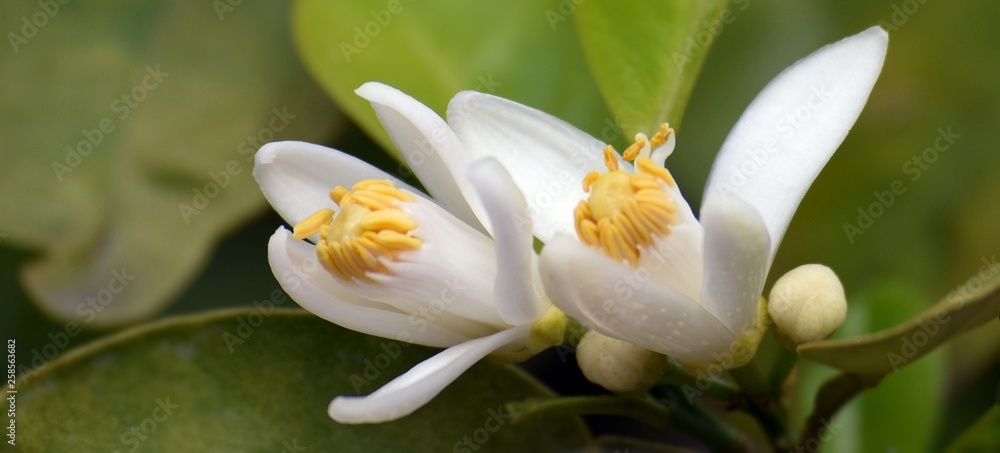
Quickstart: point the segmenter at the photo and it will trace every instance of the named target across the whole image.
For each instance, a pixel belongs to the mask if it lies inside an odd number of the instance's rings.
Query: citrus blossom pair
[[[803,195],[854,124],[880,71],[887,47],[887,33],[876,27],[823,48],[784,71],[761,92],[738,121],[717,155],[697,218],[664,165],[677,141],[666,124],[650,138],[640,133],[622,158],[605,144],[555,117],[510,101],[476,92],[461,92],[449,103],[447,123],[422,104],[385,85],[368,83],[357,91],[372,103],[380,120],[412,169],[445,210],[397,180],[339,152],[297,142],[270,143],[258,153],[255,174],[270,202],[298,230],[294,234],[280,227],[269,243],[269,257],[279,282],[301,305],[326,319],[358,331],[447,349],[364,399],[337,397],[329,408],[334,419],[347,422],[386,421],[412,412],[484,355],[497,352],[522,358],[561,340],[565,318],[552,304],[596,331],[700,367],[709,365],[740,366],[752,357],[765,324],[760,295],[775,252]],[[532,234],[545,244],[536,268]],[[320,261],[322,272],[309,272],[310,259]],[[448,278],[471,283],[448,286]]]

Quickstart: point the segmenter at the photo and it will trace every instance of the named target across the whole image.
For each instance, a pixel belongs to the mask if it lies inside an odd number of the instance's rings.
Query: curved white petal
[[[711,359],[711,354],[725,351],[735,338],[730,330],[703,307],[649,276],[655,269],[643,267],[634,268],[615,262],[598,251],[584,245],[567,235],[560,235],[545,245],[540,258],[540,269],[546,290],[556,306],[585,325],[603,334],[681,359],[699,361]]]
[[[519,325],[531,322],[539,318],[546,309],[543,297],[535,286],[535,255],[533,247],[532,224],[523,195],[499,162],[492,158],[486,158],[474,163],[469,169],[469,177],[487,211],[495,243],[497,269],[493,294],[498,313],[508,324]]]
[[[371,394],[363,397],[338,396],[329,404],[328,413],[333,420],[344,424],[378,423],[391,421],[407,416],[426,404],[463,373],[484,357],[506,345],[530,335],[530,326],[526,325],[505,330],[489,336],[472,340],[449,348],[417,365],[404,374],[396,378]]]
[[[759,212],[766,225],[771,238],[772,258],[799,203],[816,176],[842,142],[864,106],[881,69],[887,48],[888,34],[877,26],[820,49],[783,71],[760,93],[743,114],[725,141],[714,163],[704,197],[706,201],[725,192],[738,194]]]
[[[314,247],[303,241],[292,238],[291,232],[280,226],[268,242],[268,258],[272,271],[282,288],[300,305],[307,310],[326,320],[355,331],[434,347],[446,347],[461,343],[469,338],[434,323],[421,323],[419,318],[402,313],[390,307],[358,296],[342,285],[321,266],[315,256]]]
[[[756,321],[758,304],[769,267],[771,245],[765,224],[753,207],[734,196],[713,197],[702,209],[702,223],[704,230],[704,281],[701,301],[703,306],[714,314],[734,333],[741,334],[747,327],[747,322]],[[757,324],[751,324],[749,328],[755,328]]]
[[[605,144],[561,120],[545,113],[517,103],[490,95],[465,90],[456,95],[448,106],[448,123],[474,158],[493,156],[504,166],[526,198],[534,223],[534,234],[545,243],[557,232],[573,233],[573,213],[577,203],[586,196],[582,189],[582,179],[589,171],[605,171],[602,150]],[[626,162],[622,167],[631,168]]]
[[[339,185],[350,188],[354,183],[366,179],[389,179],[398,187],[420,192],[396,178],[354,157],[333,149],[309,143],[292,141],[266,143],[256,154],[253,174],[267,200],[283,219],[291,225],[295,225],[314,213],[325,208],[339,210],[329,197],[329,191]]]
[[[366,275],[379,283],[355,281],[349,285],[358,295],[387,304],[407,313],[418,314],[437,323],[449,323],[453,321],[464,321],[465,327],[448,325],[461,332],[475,331],[477,337],[510,327],[499,315],[493,300],[494,282],[497,272],[494,245],[488,237],[470,227],[433,202],[414,194],[414,201],[396,204],[419,224],[412,232],[422,242],[419,249],[400,253],[395,261],[389,260],[382,261],[391,275],[370,272]],[[451,320],[448,315],[460,317]]]
[[[701,297],[703,266],[702,254],[703,246],[703,231],[702,227],[678,188],[664,184],[665,189],[677,207],[678,223],[671,227],[670,234],[656,239],[653,247],[643,248],[639,258],[639,265],[650,269],[654,278],[676,290],[692,301],[699,301]]]
[[[434,198],[469,225],[480,228],[481,208],[471,197],[466,181],[459,174],[469,164],[469,156],[464,150],[461,142],[446,122],[432,110],[410,96],[392,87],[376,82],[367,82],[354,92],[370,102],[383,126],[409,166]]]

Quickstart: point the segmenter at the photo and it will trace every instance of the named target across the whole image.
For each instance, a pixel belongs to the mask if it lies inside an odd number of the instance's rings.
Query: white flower
[[[490,157],[473,162],[462,151],[463,145],[443,120],[419,102],[390,87],[369,82],[357,91],[371,102],[386,129],[428,189],[451,213],[403,182],[359,160],[335,150],[300,142],[268,143],[257,152],[254,174],[269,202],[296,232],[280,227],[269,240],[268,255],[272,270],[284,290],[304,308],[327,320],[356,331],[423,345],[447,348],[366,397],[336,397],[329,406],[330,417],[342,423],[366,423],[390,421],[408,415],[425,404],[470,367],[488,354],[519,361],[562,341],[566,317],[549,303],[540,286],[526,201],[502,166]]]
[[[763,285],[774,255],[796,208],[812,182],[845,137],[861,111],[881,69],[889,38],[884,30],[875,27],[825,47],[785,70],[760,93],[731,131],[715,161],[704,195],[700,215],[696,218],[663,163],[674,148],[674,132],[665,125],[652,139],[640,134],[624,154],[637,161],[634,167],[598,140],[549,115],[509,101],[473,92],[460,93],[449,105],[448,121],[473,157],[493,156],[507,169],[530,202],[537,237],[546,243],[539,262],[545,289],[555,305],[597,332],[677,358],[688,365],[738,367],[753,357],[767,315],[761,309]]]

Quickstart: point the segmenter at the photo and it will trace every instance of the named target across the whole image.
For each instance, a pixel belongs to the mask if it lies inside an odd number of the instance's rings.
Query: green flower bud
[[[577,361],[587,379],[615,393],[641,393],[649,389],[663,377],[667,367],[666,357],[660,354],[630,343],[605,336],[594,331],[588,331],[579,342],[577,349]]]
[[[771,291],[767,306],[769,315],[774,323],[779,340],[787,347],[794,349],[798,344],[821,340],[828,337],[842,325],[846,317],[847,305],[843,286],[834,272],[828,267],[817,264],[806,264],[798,267],[788,272],[775,283]]]

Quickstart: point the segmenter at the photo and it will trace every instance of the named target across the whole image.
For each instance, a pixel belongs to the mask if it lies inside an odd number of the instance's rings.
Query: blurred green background
[[[355,39],[353,24],[362,25],[387,2],[375,0],[348,7],[312,1],[254,4],[118,2],[65,4],[29,37],[23,19],[45,10],[35,1],[5,3],[0,30],[17,34],[0,53],[0,191],[0,292],[4,305],[0,332],[17,340],[22,360],[63,330],[85,297],[97,297],[114,270],[125,268],[136,274],[135,287],[128,288],[71,339],[68,349],[145,320],[224,307],[247,306],[278,288],[265,259],[266,238],[283,222],[265,204],[250,173],[248,137],[314,141],[357,155],[395,174],[399,167],[378,144],[387,144],[361,99],[348,99],[359,82],[373,79],[396,85],[442,113],[449,97],[462,88],[488,91],[553,113],[600,138],[613,116],[602,101],[585,61],[574,20],[553,22],[547,14],[573,2],[513,2],[509,6],[402,1],[403,11],[349,64],[335,64],[339,43]],[[850,319],[838,336],[854,335],[891,326],[915,315],[960,285],[1000,252],[1000,156],[994,145],[1000,142],[1000,28],[1000,3],[982,2],[824,0],[811,2],[747,0],[726,4],[733,17],[713,41],[687,105],[670,168],[692,205],[697,206],[716,150],[751,99],[781,70],[819,47],[879,23],[890,31],[889,51],[882,74],[858,123],[806,196],[780,249],[768,284],[800,263],[824,263],[838,272],[849,295]],[[935,451],[945,446],[992,405],[1000,372],[1000,327],[995,320],[889,378],[849,406],[837,420],[845,426],[826,447],[830,451]],[[797,371],[790,403],[798,420],[809,411],[808,397],[830,369],[812,364]],[[897,179],[906,187],[859,236],[844,232]],[[101,127],[103,117],[115,128],[63,175],[53,163],[72,163],[67,151]],[[961,136],[917,174],[914,162],[933,144],[941,128]],[[184,212],[229,166],[227,184],[195,216]],[[139,89],[151,65],[169,73],[158,87]],[[147,91],[123,119],[120,96]],[[278,131],[274,109],[290,111],[295,117]],[[651,2],[648,15],[660,12]]]

